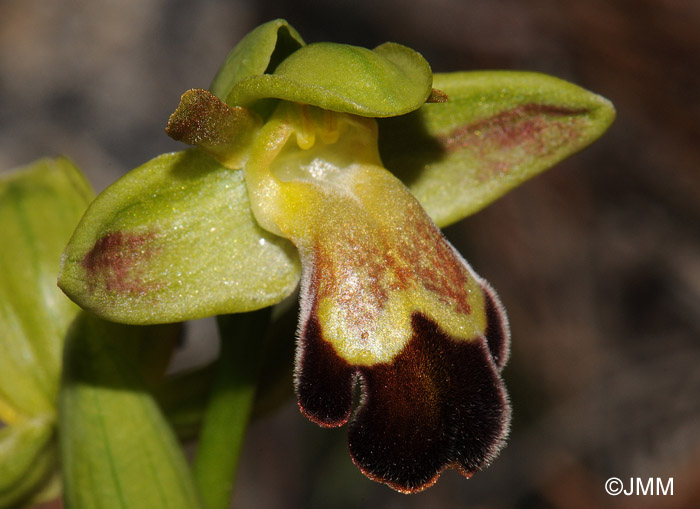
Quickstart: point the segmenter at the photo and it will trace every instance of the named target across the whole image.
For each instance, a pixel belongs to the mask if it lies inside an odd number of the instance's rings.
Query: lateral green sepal
[[[291,243],[260,228],[252,215],[242,171],[228,169],[203,152],[193,149],[188,151],[162,155],[130,172],[103,192],[88,209],[76,230],[62,257],[59,285],[75,302],[103,317],[115,321],[140,324],[174,322],[220,314],[248,311],[277,303],[293,291],[300,276],[298,256]]]
[[[463,72],[434,75],[434,86],[448,96],[447,102],[424,104],[419,110],[405,116],[379,120],[380,152],[386,167],[403,180],[438,226],[447,226],[481,209],[513,188],[590,144],[608,128],[616,114],[609,101],[570,83],[550,76],[527,72],[489,71],[485,72]]]

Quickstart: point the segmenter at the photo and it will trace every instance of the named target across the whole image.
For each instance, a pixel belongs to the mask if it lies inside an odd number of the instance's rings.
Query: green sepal
[[[4,240],[0,246],[0,419],[12,424],[22,418],[54,412],[54,401],[57,394],[63,338],[78,309],[56,288],[56,275],[58,271],[60,254],[72,231],[93,196],[91,189],[76,167],[65,158],[39,160],[0,179],[0,226]]]
[[[324,42],[307,45],[297,50],[280,63],[273,74],[251,76],[240,81],[233,87],[225,102],[231,105],[250,107],[259,99],[274,98],[317,106],[329,110],[373,117],[385,117],[405,114],[420,107],[431,94],[432,73],[429,65],[419,53],[407,47],[394,43],[384,43],[373,50],[349,45]]]
[[[54,428],[55,422],[52,414],[28,419],[0,429],[0,507],[17,507],[22,506],[50,479],[52,472],[56,469],[58,464],[54,440]]]
[[[101,508],[110,500],[110,507],[192,509],[200,507],[199,498],[188,466],[173,432],[163,417],[140,372],[141,368],[133,359],[133,352],[141,349],[133,343],[157,341],[163,334],[162,326],[136,327],[107,322],[87,313],[81,313],[72,326],[66,340],[63,377],[59,398],[59,433],[65,507],[82,509]]]
[[[277,19],[259,26],[245,36],[228,55],[225,62],[216,75],[210,87],[210,91],[222,100],[225,100],[233,86],[246,77],[273,72],[279,63],[292,53],[305,44],[298,32],[283,19]]]
[[[614,108],[608,100],[560,79],[536,73],[496,71],[492,72],[466,72],[434,75],[434,86],[448,96],[447,102],[423,105],[419,110],[403,117],[380,120],[379,127],[380,152],[386,167],[403,180],[438,226],[446,226],[476,212],[518,185],[592,143],[608,128],[615,116]]]
[[[294,290],[300,276],[300,266],[297,254],[291,243],[260,228],[253,217],[242,171],[228,169],[197,148],[187,151],[162,155],[128,173],[102,193],[91,205],[78,226],[62,257],[59,285],[78,304],[109,320],[140,324],[174,322],[220,314],[249,311],[277,303]]]

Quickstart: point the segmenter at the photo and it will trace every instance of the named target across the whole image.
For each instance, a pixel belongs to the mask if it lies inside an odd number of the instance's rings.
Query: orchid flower
[[[522,72],[463,72],[435,75],[420,54],[400,44],[385,43],[372,50],[334,43],[307,44],[284,20],[274,20],[255,29],[234,48],[208,90],[186,91],[166,130],[169,135],[196,148],[158,157],[129,173],[97,197],[84,216],[63,255],[59,286],[79,305],[109,320],[138,324],[173,322],[220,314],[246,312],[278,303],[301,286],[295,385],[301,412],[322,427],[349,426],[349,454],[364,474],[401,492],[416,492],[431,486],[445,468],[452,467],[468,477],[490,463],[505,442],[511,413],[500,373],[508,357],[510,332],[505,312],[494,290],[469,265],[438,230],[476,212],[517,185],[591,143],[606,130],[615,113],[609,101],[554,77]],[[353,412],[355,386],[361,394]]]

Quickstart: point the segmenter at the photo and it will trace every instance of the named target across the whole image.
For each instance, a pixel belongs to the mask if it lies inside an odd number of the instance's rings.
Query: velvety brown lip
[[[350,420],[348,443],[352,460],[369,477],[405,493],[421,491],[432,485],[445,468],[454,468],[467,477],[488,464],[502,447],[508,430],[510,410],[496,360],[504,360],[507,349],[508,335],[497,306],[490,304],[488,331],[494,335],[495,346],[490,349],[487,336],[468,341],[456,341],[440,330],[438,325],[420,313],[412,315],[413,335],[403,351],[390,362],[367,366],[353,366],[338,356],[330,343],[324,340],[317,320],[312,316],[302,331],[297,379],[297,390],[301,411],[313,421],[324,426],[339,426],[349,420],[351,412],[354,382],[359,376],[362,394],[360,404]]]
[[[336,427],[345,424],[349,419],[352,407],[353,385],[356,369],[346,361],[336,354],[331,344],[322,338],[320,325],[316,317],[312,315],[304,329],[301,340],[296,382],[296,387],[300,409],[305,416],[314,422],[325,427]]]

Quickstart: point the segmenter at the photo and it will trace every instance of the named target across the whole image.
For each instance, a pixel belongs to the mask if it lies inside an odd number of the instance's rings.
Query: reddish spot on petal
[[[145,284],[141,278],[143,271],[139,265],[153,256],[154,252],[148,243],[155,238],[155,233],[138,234],[134,233],[112,232],[100,238],[82,260],[81,265],[86,271],[91,291],[99,282],[104,285],[106,291],[131,294],[142,293],[153,288],[153,284]]]

